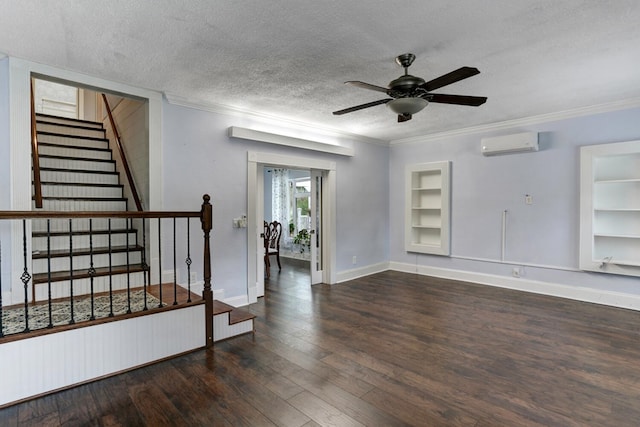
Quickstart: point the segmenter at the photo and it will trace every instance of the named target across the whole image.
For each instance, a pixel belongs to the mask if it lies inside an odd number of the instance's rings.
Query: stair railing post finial
[[[210,232],[212,228],[212,206],[210,203],[210,195],[204,194],[201,212],[201,222],[204,235],[204,262],[203,266],[204,280],[203,298],[205,301],[206,342],[205,347],[209,348],[213,346],[213,297],[211,281],[211,262],[210,239]]]

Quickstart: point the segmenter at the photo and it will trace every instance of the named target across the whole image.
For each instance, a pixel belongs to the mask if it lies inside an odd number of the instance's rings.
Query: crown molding
[[[292,137],[245,128],[233,126],[228,128],[228,135],[233,138],[242,139],[286,146],[323,152],[351,157],[355,155],[353,148],[324,143],[305,139]]]
[[[640,98],[629,99],[557,112],[544,114],[523,118],[470,127],[454,130],[407,138],[392,140],[388,143],[392,146],[396,145],[421,143],[439,140],[449,138],[513,128],[579,117],[640,107]]]
[[[389,141],[368,137],[361,135],[345,132],[334,128],[312,125],[307,122],[300,121],[266,113],[211,102],[200,100],[195,100],[169,93],[163,93],[169,104],[236,117],[249,117],[276,123],[285,127],[300,129],[317,134],[337,139],[346,139],[365,143],[385,146],[389,146]]]

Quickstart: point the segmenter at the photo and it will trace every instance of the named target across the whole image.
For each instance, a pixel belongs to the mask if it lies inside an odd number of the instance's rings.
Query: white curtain
[[[272,220],[282,223],[283,231],[283,237],[289,236],[289,214],[290,200],[289,177],[289,169],[273,169],[272,180]]]

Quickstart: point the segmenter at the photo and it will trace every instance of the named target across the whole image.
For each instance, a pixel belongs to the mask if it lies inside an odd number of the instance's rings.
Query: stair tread
[[[69,280],[71,276],[69,270],[64,271],[59,271],[51,272],[51,281],[54,282]],[[35,273],[32,278],[34,284],[48,283],[48,273]],[[90,276],[87,269],[73,270],[73,279],[76,280],[82,279],[91,277]],[[111,266],[111,275],[122,274],[127,274],[127,265],[123,266]],[[101,267],[95,269],[95,277],[104,276],[108,276],[110,272],[109,267]],[[131,273],[143,272],[145,269],[142,264],[131,264],[128,271]]]
[[[116,188],[117,187],[122,188],[125,186],[122,184],[113,184],[95,183],[73,182],[48,181],[47,181],[41,181],[41,185],[62,186],[67,186],[71,187],[75,186],[86,187],[112,187]]]
[[[85,150],[92,151],[111,152],[111,148],[89,147],[75,146],[55,143],[45,142],[39,142],[38,145],[40,147],[46,147],[61,148],[73,150]]]
[[[37,134],[40,135],[55,136],[60,137],[87,140],[104,142],[108,142],[108,139],[106,138],[95,137],[78,135],[73,135],[62,133],[53,132],[47,131],[37,131]]]
[[[109,247],[94,247],[92,251],[88,248],[79,249],[75,248],[73,250],[73,256],[83,256],[92,254],[96,255],[105,254],[109,253]],[[122,245],[118,246],[111,246],[111,253],[133,252],[140,251],[144,249],[142,246],[136,244],[127,246]],[[67,249],[61,249],[57,250],[52,250],[48,253],[51,258],[66,257],[70,257],[70,251]],[[48,255],[46,251],[36,251],[32,253],[32,259],[46,259]]]
[[[78,123],[82,123],[98,125],[102,126],[102,123],[88,120],[85,120],[54,115],[42,113],[36,113],[36,118],[49,118],[59,120],[65,120],[74,122]]]
[[[127,201],[128,199],[124,197],[81,197],[59,196],[45,196],[41,198],[44,200],[69,200],[74,201],[72,200],[79,201],[116,201],[120,202],[123,201]]]
[[[100,128],[89,126],[84,126],[80,124],[76,124],[60,123],[51,121],[43,120],[36,120],[37,125],[38,124],[54,126],[61,126],[76,129],[80,129],[94,131],[100,131],[104,132],[105,131],[104,127]],[[99,122],[95,122],[81,121],[81,123],[91,123],[103,125]]]
[[[119,172],[115,171],[110,171],[92,170],[84,169],[64,168],[56,167],[58,168],[46,167],[40,167],[40,171],[55,172],[67,172],[71,173],[90,174],[104,174],[119,175]]]
[[[213,316],[226,313],[229,313],[229,325],[234,324],[253,319],[257,316],[243,309],[234,307],[223,302],[218,300],[213,300]]]
[[[119,234],[134,233],[138,230],[133,228],[128,229],[112,229],[111,234]],[[48,234],[52,237],[63,236],[68,236],[70,232],[66,231],[56,231]],[[34,231],[32,234],[33,237],[46,237],[48,232],[44,231]],[[105,229],[98,230],[94,229],[92,234],[96,235],[100,235],[109,234],[109,230]],[[90,234],[88,230],[75,230],[70,234],[75,235],[86,235]]]
[[[44,158],[49,159],[71,160],[78,161],[87,161],[107,163],[115,163],[115,160],[111,159],[107,159],[89,158],[84,157],[66,156],[58,155],[40,154],[39,157],[40,159]]]

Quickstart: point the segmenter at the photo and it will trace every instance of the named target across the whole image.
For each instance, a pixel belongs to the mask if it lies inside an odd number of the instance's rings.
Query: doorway
[[[291,185],[300,184],[299,200],[304,200],[308,188],[308,209],[304,209],[303,202],[298,216],[291,215],[294,221],[300,220],[300,225],[293,223],[294,235],[292,239],[289,218],[284,226],[292,242],[305,225],[308,242],[310,283],[335,283],[335,173],[335,163],[311,158],[286,156],[267,153],[248,152],[248,211],[247,216],[248,238],[248,277],[247,290],[249,303],[256,302],[257,298],[264,295],[264,269],[263,220],[269,216],[264,202],[273,196],[265,192],[265,170],[283,169],[308,171],[308,185],[304,176],[291,181]],[[306,241],[302,238],[298,241],[306,245]]]

